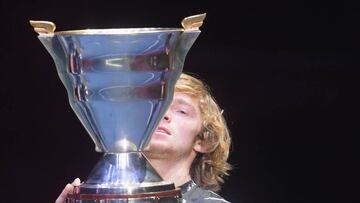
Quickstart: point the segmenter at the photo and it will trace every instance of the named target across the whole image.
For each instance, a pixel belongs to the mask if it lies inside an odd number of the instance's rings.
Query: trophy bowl
[[[114,29],[96,29],[61,31],[55,32],[55,24],[48,21],[30,21],[40,40],[54,60],[58,74],[67,91],[70,105],[94,142],[96,151],[103,153],[102,157],[92,170],[86,180],[79,186],[75,187],[73,193],[68,195],[66,201],[73,203],[92,203],[159,202],[181,202],[181,191],[171,182],[164,181],[151,165],[143,153],[152,135],[169,106],[173,97],[175,84],[182,71],[186,55],[200,33],[199,29],[205,17],[205,13],[187,17],[182,20],[182,28],[136,28]]]

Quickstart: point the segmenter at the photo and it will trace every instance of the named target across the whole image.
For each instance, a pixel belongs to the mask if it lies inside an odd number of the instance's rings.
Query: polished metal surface
[[[83,35],[68,35],[64,34],[54,35],[38,35],[41,41],[53,57],[60,77],[67,90],[71,106],[89,133],[95,144],[98,151],[107,152],[141,151],[147,144],[155,128],[172,100],[173,89],[176,81],[181,73],[186,54],[200,32],[196,31],[187,32],[179,31],[159,31],[160,32],[131,34]]]
[[[140,152],[127,152],[125,153],[115,153],[105,154],[103,158],[95,167],[87,179],[85,183],[75,187],[73,195],[68,195],[67,202],[85,203],[94,202],[120,203],[121,202],[153,202],[176,203],[181,202],[181,189],[176,189],[173,183],[163,181],[156,171],[154,171],[150,164]]]
[[[47,21],[31,21],[31,24],[39,35],[39,39],[54,59],[58,74],[67,91],[70,105],[84,126],[94,142],[98,152],[105,152],[104,156],[94,168],[85,182],[77,188],[73,197],[69,197],[68,201],[75,202],[125,202],[163,202],[177,202],[181,195],[176,191],[173,183],[164,182],[151,166],[142,153],[161,119],[172,101],[175,84],[181,73],[186,55],[192,45],[200,33],[199,29],[206,14],[204,14],[186,18],[183,22],[184,28],[147,28],[127,29],[79,30],[55,32],[55,24]]]
[[[139,152],[128,152],[126,153],[116,153],[104,154],[104,156],[97,164],[94,168],[85,182],[79,188],[82,194],[134,194],[148,192],[154,192],[175,189],[173,184],[162,180],[162,179],[152,167],[143,155]]]

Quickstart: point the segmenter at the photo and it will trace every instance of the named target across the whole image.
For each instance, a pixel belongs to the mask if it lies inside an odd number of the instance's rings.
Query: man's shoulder
[[[211,203],[229,203],[231,202],[227,201],[219,195],[216,193],[209,190],[204,189],[199,187],[194,187],[189,191],[184,194],[183,195],[184,203],[204,203],[202,202]]]

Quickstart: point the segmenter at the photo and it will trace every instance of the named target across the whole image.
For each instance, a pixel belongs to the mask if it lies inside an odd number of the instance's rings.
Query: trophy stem
[[[102,187],[112,187],[110,188],[142,184],[146,183],[163,181],[159,174],[156,172],[141,152],[125,152],[121,153],[105,153],[103,157],[99,160],[97,164],[93,169],[84,184],[93,185],[99,185]]]
[[[144,202],[158,202],[179,202],[181,199],[181,191],[175,188],[174,183],[165,182],[150,164],[143,154],[140,152],[125,152],[121,153],[105,153],[91,172],[87,180],[82,184],[74,188],[74,193],[68,195],[67,202],[85,202],[96,202],[99,200],[106,200],[106,202],[122,202],[122,200],[131,200],[135,199],[140,200],[147,200]]]

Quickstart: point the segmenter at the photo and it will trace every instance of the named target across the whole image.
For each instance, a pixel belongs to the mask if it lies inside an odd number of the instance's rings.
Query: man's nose
[[[168,112],[164,115],[163,120],[164,120],[168,122],[172,121],[171,120],[171,117],[169,113]]]

